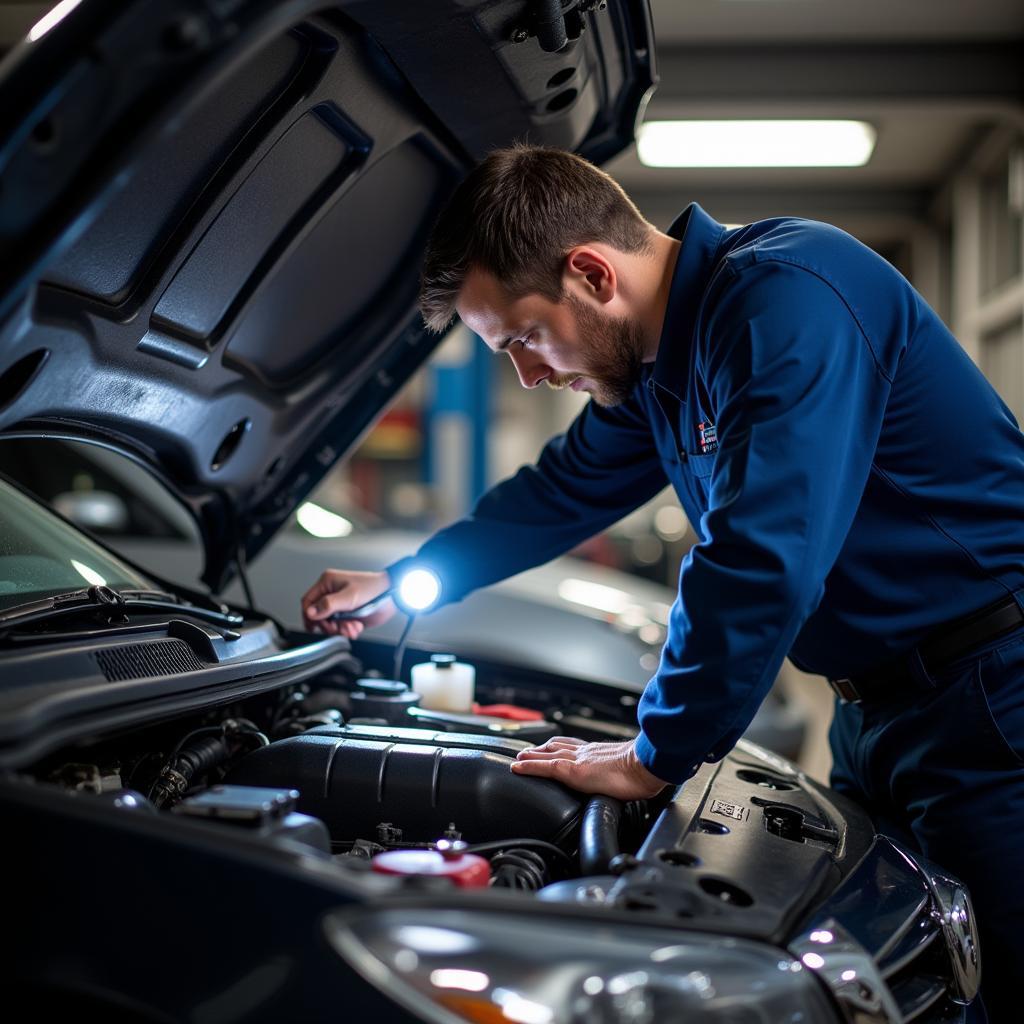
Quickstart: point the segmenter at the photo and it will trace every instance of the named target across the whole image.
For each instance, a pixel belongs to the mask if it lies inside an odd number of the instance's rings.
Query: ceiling
[[[853,118],[871,121],[878,133],[875,153],[864,168],[786,169],[654,169],[642,167],[633,151],[622,155],[609,167],[652,220],[663,225],[689,200],[696,200],[721,221],[740,222],[783,213],[828,219],[882,249],[898,246],[920,225],[942,217],[943,188],[994,125],[1009,125],[1024,133],[1024,4],[1017,0],[723,0],[651,0],[661,81],[646,118]]]
[[[664,227],[689,200],[696,200],[721,221],[738,222],[779,214],[798,214],[832,221],[882,249],[900,244],[916,227],[942,216],[943,187],[994,125],[1009,125],[1024,133],[1024,3],[1018,0],[651,0],[661,83],[647,111],[647,118],[855,118],[869,120],[879,133],[875,152],[866,167],[798,170],[645,169],[630,150],[609,167],[654,222]],[[0,2],[0,50],[10,47],[51,4],[45,3]]]
[[[936,40],[959,42],[968,39],[997,39],[1024,34],[1024,6],[1017,0],[838,0],[652,0],[659,44],[755,41],[801,42],[829,40],[886,42]]]

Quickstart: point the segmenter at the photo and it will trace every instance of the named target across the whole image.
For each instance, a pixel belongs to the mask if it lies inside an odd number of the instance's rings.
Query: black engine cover
[[[335,842],[375,838],[377,824],[387,821],[402,829],[405,842],[434,841],[453,823],[469,843],[523,837],[559,842],[574,834],[581,810],[581,798],[555,782],[515,775],[508,769],[517,752],[530,744],[483,736],[431,732],[409,728],[361,726],[318,727],[300,736],[277,741],[248,755],[234,767],[225,780],[229,784],[294,788],[300,791],[299,810],[325,821]]]
[[[875,830],[864,812],[838,794],[819,786],[783,759],[742,739],[721,763],[705,764],[682,786],[649,833],[636,858],[610,890],[610,898],[621,905],[693,927],[779,942],[785,942],[797,920],[833,889],[869,849]]]

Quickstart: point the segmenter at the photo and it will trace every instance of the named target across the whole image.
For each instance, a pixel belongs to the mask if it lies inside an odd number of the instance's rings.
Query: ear
[[[563,289],[567,292],[603,303],[609,302],[615,297],[617,286],[617,276],[613,265],[598,249],[585,245],[581,245],[570,250],[565,259],[563,275]]]

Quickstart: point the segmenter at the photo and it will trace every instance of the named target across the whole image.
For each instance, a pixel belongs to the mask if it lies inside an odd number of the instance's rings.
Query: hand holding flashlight
[[[355,639],[365,627],[379,625],[391,618],[397,608],[410,616],[431,610],[440,600],[441,584],[436,573],[424,567],[413,566],[404,571],[393,585],[387,573],[370,573],[351,571],[327,570],[302,599],[303,618],[307,628]]]
[[[395,614],[396,608],[391,599],[391,582],[386,572],[364,572],[329,569],[325,571],[301,599],[303,620],[307,630],[316,630],[332,635],[340,635],[354,640],[366,627],[383,624]]]

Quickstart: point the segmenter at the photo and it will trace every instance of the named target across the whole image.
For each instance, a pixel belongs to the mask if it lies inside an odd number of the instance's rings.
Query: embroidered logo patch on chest
[[[700,449],[702,454],[708,454],[716,451],[718,447],[717,428],[714,424],[709,421],[702,421],[697,426],[699,438]]]

